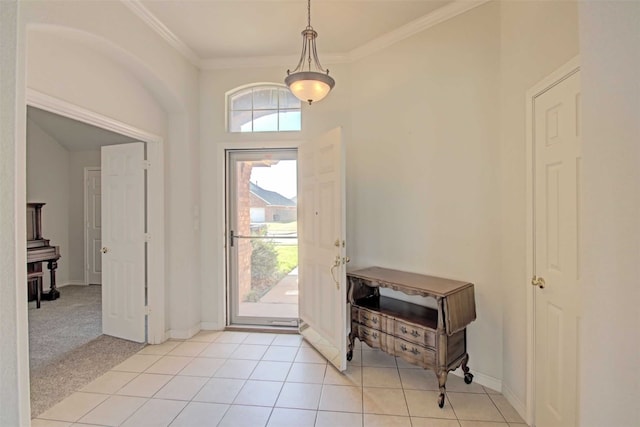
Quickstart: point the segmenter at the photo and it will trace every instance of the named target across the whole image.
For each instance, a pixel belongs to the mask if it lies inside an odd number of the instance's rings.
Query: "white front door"
[[[347,338],[346,271],[345,193],[344,148],[341,137],[341,129],[337,128],[299,147],[298,155],[299,163],[298,207],[299,229],[299,297],[300,333],[337,368],[342,371],[346,369],[346,342]]]
[[[534,98],[533,126],[534,182],[534,276],[531,283],[536,286],[535,297],[535,426],[540,427],[571,427],[576,425],[578,345],[580,287],[579,238],[581,143],[580,130],[580,74],[577,70]]]
[[[144,143],[131,143],[127,144],[102,147],[101,154],[102,176],[102,222],[103,226],[102,241],[102,317],[103,333],[137,342],[145,342],[145,172]]]
[[[85,254],[86,265],[85,284],[101,284],[101,250],[102,246],[101,237],[102,232],[101,209],[101,172],[99,168],[93,169],[86,169],[85,174]]]

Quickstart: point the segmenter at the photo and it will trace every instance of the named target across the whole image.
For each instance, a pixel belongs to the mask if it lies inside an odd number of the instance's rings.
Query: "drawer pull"
[[[364,330],[362,330],[362,333],[363,335],[368,337],[371,336],[375,339],[379,338],[378,337],[378,333],[377,332],[373,332],[371,335],[368,331]]]
[[[401,344],[401,350],[406,351],[407,351],[407,348],[405,344]]]
[[[411,335],[414,337],[419,337],[420,335],[420,333],[418,331],[414,330],[412,330]]]
[[[376,339],[378,338],[378,334],[374,332],[373,334],[373,338]]]
[[[419,350],[418,350],[414,347],[411,348],[411,350],[408,350],[408,348],[405,344],[401,344],[400,347],[402,351],[408,351],[413,354],[416,355],[420,354]]]
[[[407,334],[407,328],[405,326],[401,326],[400,329],[403,334]]]
[[[411,352],[412,354],[417,355],[421,353],[414,347],[412,347]]]
[[[366,321],[370,321],[375,324],[379,323],[378,322],[378,319],[375,317],[370,318],[365,315],[363,315],[363,319]]]

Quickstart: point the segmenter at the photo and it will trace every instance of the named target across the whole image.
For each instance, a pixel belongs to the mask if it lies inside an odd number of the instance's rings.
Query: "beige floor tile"
[[[389,355],[379,350],[369,350],[363,349],[362,354],[362,366],[379,367],[397,367],[395,357]]]
[[[268,346],[264,345],[240,344],[236,350],[232,354],[229,358],[237,359],[256,360],[260,360],[268,348]]]
[[[369,387],[363,387],[363,403],[364,413],[387,415],[392,415],[409,416],[407,405],[403,389]]]
[[[188,340],[186,341],[195,342],[206,342],[210,343],[214,341],[222,332],[220,331],[216,331],[204,330],[199,332],[194,336]]]
[[[271,345],[280,346],[285,346],[298,347],[302,344],[303,339],[301,335],[293,334],[280,334],[275,337]]]
[[[145,403],[147,400],[146,398],[126,396],[111,396],[79,420],[80,423],[95,424],[105,426],[119,426]]]
[[[153,345],[147,345],[136,354],[157,355],[165,355],[167,354],[181,343],[181,341],[168,340],[161,344]]]
[[[154,395],[154,398],[177,400],[183,400],[190,401],[198,393],[207,382],[209,378],[203,377],[181,376],[175,376],[163,387]]]
[[[285,383],[281,391],[276,404],[277,407],[318,410],[318,407],[322,389],[322,385],[318,384],[294,383]]]
[[[437,378],[432,371],[423,369],[419,370],[413,369],[400,368],[399,371],[403,389],[426,390],[439,390]]]
[[[170,375],[152,374],[143,373],[139,375],[119,390],[118,390],[116,394],[121,395],[141,397],[151,397],[174,377]]]
[[[491,395],[494,394],[498,395],[502,394],[500,392],[488,387],[484,386],[483,387],[486,393]]]
[[[260,361],[252,373],[249,379],[258,380],[283,381],[286,379],[292,364],[293,363],[288,362]]]
[[[408,417],[389,415],[364,414],[364,427],[411,427],[411,419]]]
[[[242,343],[250,334],[245,332],[227,331],[223,331],[215,340],[215,342],[222,343]]]
[[[525,422],[515,409],[511,405],[506,398],[502,395],[490,395],[490,398],[497,407],[507,422],[512,423],[520,424],[524,424]]]
[[[113,394],[133,379],[140,374],[133,372],[109,371],[79,390],[85,392],[101,393],[108,394]]]
[[[193,357],[198,356],[210,344],[202,342],[182,342],[168,353],[168,355],[175,356],[186,356]]]
[[[164,427],[170,424],[175,418],[184,408],[188,402],[170,400],[152,399],[147,402],[122,424],[122,427]]]
[[[59,421],[40,419],[32,419],[31,422],[31,427],[68,427],[72,425],[72,423],[70,422]],[[313,426],[313,424],[310,425]]]
[[[170,375],[174,375],[178,373],[188,365],[193,359],[192,357],[176,356],[164,356],[146,370],[145,369],[145,373],[164,374]]]
[[[72,394],[40,415],[39,418],[43,419],[74,422],[76,421],[93,409],[109,397],[108,395],[89,393],[77,392]]]
[[[293,363],[286,379],[287,382],[313,383],[318,384],[322,384],[324,380],[325,372],[328,366],[319,364],[299,363]]]
[[[283,382],[273,381],[266,381],[248,380],[238,394],[233,403],[235,405],[243,405],[260,406],[273,407],[283,386]]]
[[[325,384],[323,387],[320,402],[319,409],[323,411],[331,411],[354,412],[362,413],[362,388],[358,387],[329,385]]]
[[[272,408],[267,407],[232,405],[218,425],[218,427],[265,427],[272,409]]]
[[[244,385],[245,380],[238,379],[216,378],[212,378],[207,382],[193,400],[196,401],[214,403],[232,403],[233,401]]]
[[[217,424],[223,417],[229,408],[230,405],[214,403],[190,402],[175,419],[170,425],[172,427],[185,427],[208,426],[216,426]]]
[[[137,354],[132,356],[112,369],[116,371],[137,372],[139,373],[144,371],[158,361],[162,356],[159,355]]]
[[[412,423],[412,427],[460,427],[458,420],[452,420],[437,418],[431,418],[411,417]]]
[[[445,400],[445,404],[443,408],[439,408],[437,401],[440,392],[434,391],[410,390],[404,390],[410,415],[413,417],[440,418],[449,419],[456,419],[456,416],[449,402]]]
[[[224,343],[212,342],[199,356],[201,357],[226,358],[230,357],[232,353],[236,350],[239,344],[229,343]]]
[[[262,360],[274,361],[278,361],[293,362],[295,358],[298,351],[298,347],[292,347],[271,345],[264,355]]]
[[[511,427],[528,427],[528,425],[527,424],[519,423],[508,423],[508,426]]]
[[[364,366],[362,370],[363,387],[375,387],[398,388],[402,388],[402,386],[397,368],[386,368],[368,367]]]
[[[273,341],[278,335],[269,333],[250,333],[247,338],[243,342],[243,344],[248,344],[267,345],[271,345]]]
[[[488,395],[484,394],[463,393],[447,392],[447,396],[456,415],[459,420],[491,421],[506,422]]]
[[[349,366],[362,366],[362,350],[354,349],[352,356],[352,360],[347,362],[348,367]]]
[[[301,347],[298,352],[295,359],[295,363],[307,363],[326,364],[327,362],[326,358],[313,348],[303,348]]]
[[[318,411],[316,421],[315,427],[354,427],[361,426],[363,422],[363,417],[361,413],[332,412],[330,411]]]
[[[362,386],[362,368],[358,366],[348,366],[344,372],[341,372],[331,365],[327,365],[324,381],[324,384],[354,386]]]
[[[508,427],[507,423],[496,422],[484,421],[476,421],[460,420],[459,422],[461,427]]]
[[[268,422],[267,427],[314,427],[317,411],[285,408],[274,408]]]
[[[405,369],[424,369],[420,366],[409,363],[400,357],[396,357],[396,361],[398,368]]]
[[[472,382],[471,384],[466,384],[463,378],[453,374],[449,373],[447,377],[446,386],[447,393],[448,392],[475,393],[486,394],[484,387],[476,382]]]
[[[244,360],[235,360],[229,359],[220,367],[214,375],[214,377],[227,378],[248,379],[253,371],[257,365],[258,361]]]
[[[218,369],[223,365],[226,359],[213,358],[205,357],[198,357],[193,359],[190,363],[186,365],[184,369],[179,372],[179,375],[196,376],[209,377],[213,376]]]

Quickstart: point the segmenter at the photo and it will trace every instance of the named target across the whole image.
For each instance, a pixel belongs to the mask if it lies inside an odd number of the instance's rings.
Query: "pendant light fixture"
[[[311,25],[311,13],[310,0],[308,0],[308,26],[302,31],[303,43],[300,59],[296,67],[293,71],[287,70],[287,76],[285,79],[285,83],[296,97],[302,101],[306,102],[310,105],[323,99],[331,90],[335,85],[335,81],[329,74],[329,70],[323,69],[318,59],[316,47],[316,39],[318,35]],[[312,61],[314,66],[317,71],[312,70]]]

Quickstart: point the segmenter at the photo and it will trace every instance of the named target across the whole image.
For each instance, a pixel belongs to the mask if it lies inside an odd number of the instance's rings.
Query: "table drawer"
[[[435,348],[436,342],[436,332],[430,329],[422,327],[417,325],[396,320],[394,334],[406,341],[424,346]]]
[[[379,330],[384,330],[386,323],[386,318],[378,313],[365,309],[356,306],[352,306],[352,320],[368,327],[373,328]]]
[[[419,345],[397,338],[395,340],[395,355],[400,357],[409,363],[424,367],[433,368],[435,365],[436,356],[435,351]]]

